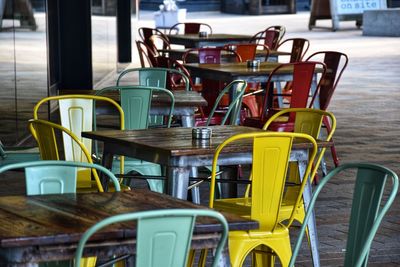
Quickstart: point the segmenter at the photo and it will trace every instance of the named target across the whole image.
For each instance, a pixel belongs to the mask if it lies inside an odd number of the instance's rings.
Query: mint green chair
[[[220,92],[208,117],[209,118],[196,118],[196,126],[208,126],[217,124],[220,125],[238,125],[240,118],[241,107],[244,94],[247,86],[247,82],[243,80],[235,80],[230,83]],[[192,199],[194,203],[200,203],[200,194],[199,185],[205,180],[201,180],[190,185],[188,189],[192,189]],[[229,95],[231,99],[229,105],[225,108],[221,110],[217,110],[223,97]],[[211,172],[212,166],[204,166]],[[218,184],[219,192],[221,192],[220,184]],[[219,172],[219,166],[218,168],[217,172]],[[198,173],[195,170],[194,173]],[[212,177],[207,177],[208,179]]]
[[[1,141],[0,142],[0,166],[16,163],[29,161],[40,160],[40,156],[39,151],[37,147],[28,148],[22,147],[17,147],[7,148],[7,151],[6,149],[3,145]]]
[[[373,239],[384,216],[389,209],[395,198],[398,190],[398,177],[392,170],[376,164],[360,163],[350,163],[344,164],[331,171],[328,175],[321,180],[313,195],[310,203],[295,246],[289,266],[294,266],[306,229],[307,223],[311,216],[317,197],[327,182],[332,178],[343,171],[352,170],[357,170],[350,217],[344,267],[363,266],[367,266],[370,247]],[[381,206],[381,202],[386,183],[386,180],[390,178],[392,182],[392,188],[389,196],[385,204]]]
[[[117,86],[120,86],[122,81],[126,85],[137,85],[157,87],[163,88],[167,88],[168,84],[168,80],[173,76],[177,76],[182,79],[183,79],[186,91],[190,91],[190,86],[189,79],[184,73],[179,70],[166,68],[157,68],[151,67],[149,68],[135,68],[127,69],[120,73],[116,83]],[[132,77],[129,80],[129,73],[137,73],[139,79],[135,81]]]
[[[152,95],[154,91],[160,92],[166,95],[170,100],[170,106],[165,127],[170,127],[172,119],[172,115],[175,104],[175,100],[173,94],[167,89],[155,87],[139,86],[114,86],[108,87],[102,89],[97,92],[98,95],[102,95],[107,92],[114,91],[118,91],[120,94],[120,102],[125,115],[125,129],[128,130],[147,129],[149,125],[149,115],[152,99]],[[132,171],[135,171],[144,176],[162,176],[161,166],[157,164],[152,163],[132,158],[125,158],[124,167],[124,173],[128,173]],[[147,179],[147,181],[151,190],[162,193],[164,190],[163,181],[155,179]],[[118,160],[114,160],[112,170],[115,174],[120,172],[120,165]]]
[[[32,161],[10,164],[0,167],[0,173],[2,173],[10,170],[21,169],[25,169],[26,189],[27,195],[61,194],[68,193],[75,193],[76,191],[77,178],[78,168],[84,168],[95,169],[106,174],[114,184],[116,191],[120,191],[120,186],[116,176],[107,169],[99,165],[90,163],[69,161],[45,160],[41,160],[37,161]]]
[[[182,267],[186,266],[194,228],[197,216],[205,216],[213,218],[219,221],[222,226],[222,234],[216,250],[212,266],[214,267],[218,266],[218,261],[221,255],[222,250],[227,240],[228,226],[226,219],[218,212],[212,210],[192,209],[167,209],[165,210],[159,210],[122,214],[109,217],[95,224],[84,233],[77,247],[75,258],[75,267],[79,267],[85,244],[86,244],[90,237],[100,230],[112,224],[129,221],[137,220],[136,265],[138,267],[144,266],[149,267]]]

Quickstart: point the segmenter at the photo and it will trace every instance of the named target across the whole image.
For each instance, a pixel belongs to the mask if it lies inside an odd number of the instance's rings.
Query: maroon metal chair
[[[266,29],[266,30],[256,33],[250,40],[250,42],[259,44],[263,44],[267,46],[268,46],[269,49],[276,50],[279,44],[280,37],[280,33],[278,30],[272,29]]]
[[[302,38],[291,38],[283,41],[278,45],[277,50],[283,49],[287,46],[290,50],[290,58],[289,63],[297,62],[301,61],[307,52],[309,48],[310,44],[309,40]]]
[[[172,26],[169,31],[169,34],[177,34],[180,32],[180,28],[183,27],[183,33],[186,34],[197,34],[201,31],[205,31],[209,33],[207,34],[212,34],[212,28],[209,24],[203,23],[186,22],[184,23],[178,23]]]
[[[324,62],[328,70],[321,83],[319,90],[319,94],[314,96],[318,98],[318,103],[313,106],[322,110],[327,110],[331,99],[339,81],[348,63],[348,58],[346,54],[340,52],[332,51],[321,51],[313,54],[308,57],[305,61],[319,61]],[[334,144],[331,148],[331,152],[334,163],[336,167],[339,165],[339,161]],[[331,130],[331,126],[328,119],[324,118],[323,122],[329,134]]]
[[[143,27],[142,27],[138,29],[138,33],[140,38],[141,38],[144,43],[150,46],[151,45],[150,41],[150,37],[154,35],[159,35],[167,38],[166,35],[159,30],[155,28]]]
[[[138,51],[141,67],[151,67],[156,66],[156,64],[155,57],[159,54],[155,54],[152,48],[151,48],[142,41],[140,41],[136,40],[136,44]]]
[[[285,26],[281,25],[272,25],[274,26],[269,26],[266,30],[266,31],[271,30],[275,30],[279,31],[279,37],[278,42],[279,44],[282,40],[286,32],[286,30]]]
[[[311,105],[315,98],[314,96],[317,92],[323,78],[326,72],[326,67],[324,63],[311,61],[299,62],[281,64],[272,71],[268,78],[265,91],[263,89],[263,104],[259,116],[255,117],[246,118],[243,125],[262,128],[266,121],[275,113],[283,108],[305,108]],[[276,96],[272,85],[277,76],[282,69],[287,69],[289,68],[293,68],[292,88],[291,93],[288,99],[289,102],[283,107],[278,108],[274,107],[273,103]],[[275,131],[286,131],[288,132],[293,131],[294,123],[294,117],[289,117],[288,120],[274,122],[268,128]],[[315,92],[310,91],[315,73],[317,67],[323,68]]]

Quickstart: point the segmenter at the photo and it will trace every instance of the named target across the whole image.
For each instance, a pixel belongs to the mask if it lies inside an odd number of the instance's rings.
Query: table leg
[[[319,241],[318,243],[318,238],[317,234],[315,214],[312,210],[312,215],[310,220],[309,220],[307,225],[309,237],[310,246],[312,255],[313,265],[315,267],[319,267],[320,265],[320,261],[318,247]],[[303,194],[304,209],[307,211],[312,195],[312,186],[310,182],[309,177],[307,177],[307,183],[304,189]],[[300,161],[298,162],[300,177],[303,177],[306,170],[307,165],[307,161]]]
[[[114,156],[112,152],[110,152],[110,151],[107,144],[105,144],[104,147],[102,161],[102,165],[106,168],[110,170],[112,169],[113,157]],[[101,173],[100,176],[100,180],[102,184],[103,188],[105,192],[108,191],[108,177],[103,173]]]
[[[167,187],[166,192],[170,195],[177,198],[186,200],[187,196],[189,181],[190,167],[173,167],[169,166],[168,168],[167,166],[167,178],[168,176]]]

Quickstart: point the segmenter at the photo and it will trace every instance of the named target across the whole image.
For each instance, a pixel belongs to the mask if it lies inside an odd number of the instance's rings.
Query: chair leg
[[[336,149],[334,143],[333,144],[332,148],[331,146],[331,151],[332,157],[335,167],[338,167],[340,164],[339,159],[337,155]],[[325,125],[328,135],[331,131],[331,128],[329,120],[327,117],[324,117],[323,120],[323,124]],[[333,142],[333,137],[331,141]]]

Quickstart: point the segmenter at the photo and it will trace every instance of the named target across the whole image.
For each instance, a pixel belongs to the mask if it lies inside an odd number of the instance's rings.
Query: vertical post
[[[117,61],[120,63],[128,63],[132,61],[131,45],[132,41],[131,36],[131,1],[125,0],[117,0]]]
[[[60,67],[60,85],[59,89],[92,89],[93,85],[92,56],[92,44],[91,21],[91,0],[69,0],[67,1],[59,1],[58,9],[59,19],[59,58],[58,62]]]

